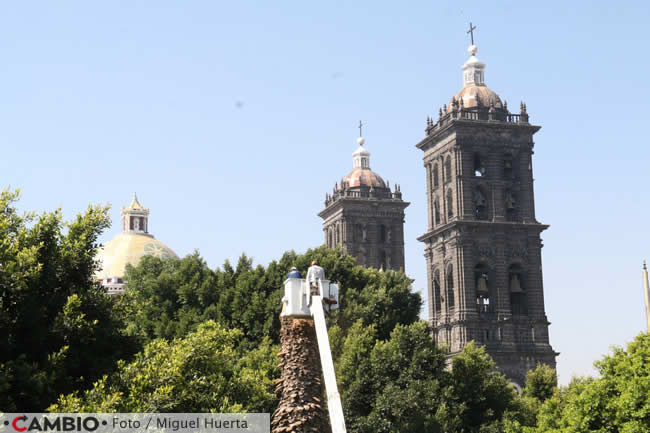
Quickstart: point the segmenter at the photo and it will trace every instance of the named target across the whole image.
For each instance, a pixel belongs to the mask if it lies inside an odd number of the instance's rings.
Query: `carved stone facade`
[[[359,138],[360,148],[353,154],[354,160],[353,171],[342,179],[341,184],[336,184],[332,194],[326,194],[325,209],[318,214],[323,220],[323,228],[326,246],[330,248],[340,247],[348,254],[355,257],[359,265],[381,269],[390,269],[395,270],[404,269],[404,209],[410,204],[403,201],[399,185],[395,185],[394,192],[380,176],[370,170],[369,163],[369,154],[363,147],[364,140]]]
[[[435,340],[448,347],[451,355],[456,354],[471,340],[483,345],[502,371],[516,384],[523,385],[526,373],[540,362],[555,367],[555,353],[549,343],[548,322],[545,312],[542,276],[540,233],[549,226],[537,222],[535,215],[532,166],[533,136],[541,127],[529,124],[525,105],[521,103],[521,114],[511,114],[495,93],[480,83],[480,91],[472,91],[477,84],[467,85],[452,99],[449,109],[441,110],[439,121],[427,120],[426,137],[416,146],[424,152],[424,164],[426,171],[428,206],[428,231],[418,239],[424,243],[428,275],[429,315]],[[485,66],[474,57],[475,47],[471,58],[466,64],[481,69]]]

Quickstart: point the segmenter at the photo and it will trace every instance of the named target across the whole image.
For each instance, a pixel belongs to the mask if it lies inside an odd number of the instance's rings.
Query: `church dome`
[[[494,106],[494,108],[503,109],[503,104],[499,96],[493,91],[487,87],[474,85],[475,86],[470,86],[464,87],[452,98],[448,107],[448,112],[452,111],[453,102],[455,101],[460,104],[460,100],[462,99],[464,108],[470,108],[479,106],[489,107]]]
[[[368,187],[386,187],[384,180],[377,174],[370,169],[362,168],[354,168],[351,172],[342,179],[342,186],[351,187],[367,186]]]
[[[484,76],[485,64],[479,60],[476,56],[478,49],[475,45],[471,45],[468,50],[470,57],[462,67],[464,84],[462,89],[453,96],[448,107],[448,112],[452,112],[456,104],[460,105],[464,108],[471,108],[479,106],[486,107],[492,107],[503,110],[504,106],[499,96],[485,85]]]
[[[350,188],[363,186],[370,187],[386,187],[384,180],[377,174],[370,169],[369,161],[370,153],[364,148],[365,140],[362,136],[356,140],[359,146],[353,154],[353,170],[341,180],[341,186],[344,188]]]
[[[97,278],[103,280],[108,278],[123,277],[125,273],[126,264],[137,265],[143,256],[149,255],[165,259],[174,258],[178,256],[168,247],[163,243],[153,238],[153,236],[148,234],[128,233],[121,233],[105,244],[100,250],[97,257],[101,268],[96,275]]]
[[[100,268],[94,276],[105,284],[109,283],[114,284],[116,279],[121,285],[127,263],[136,266],[144,255],[149,255],[165,259],[178,257],[168,246],[154,238],[148,231],[148,223],[149,209],[144,208],[139,202],[136,195],[128,207],[123,207],[121,211],[122,223],[122,232],[108,242],[98,251],[97,258]]]

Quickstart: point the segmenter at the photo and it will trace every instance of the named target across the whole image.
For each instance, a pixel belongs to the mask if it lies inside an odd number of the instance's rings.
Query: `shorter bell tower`
[[[370,154],[364,146],[365,140],[361,135],[357,140],[358,148],[353,154],[353,170],[336,184],[331,194],[326,194],[325,207],[318,215],[323,219],[323,228],[326,246],[330,248],[341,247],[346,253],[355,257],[359,265],[381,269],[404,270],[404,209],[410,204],[403,201],[399,185],[395,185],[392,192],[389,183],[370,169]]]

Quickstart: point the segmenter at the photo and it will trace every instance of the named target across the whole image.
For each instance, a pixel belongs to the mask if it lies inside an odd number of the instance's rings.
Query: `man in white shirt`
[[[322,267],[318,266],[318,261],[314,260],[308,270],[306,278],[310,285],[312,295],[318,295],[318,279],[323,280],[325,279],[325,273]]]

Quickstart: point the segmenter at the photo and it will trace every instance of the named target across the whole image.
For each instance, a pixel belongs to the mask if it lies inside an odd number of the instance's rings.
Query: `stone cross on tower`
[[[477,29],[476,28],[476,26],[472,26],[472,24],[470,21],[470,27],[468,31],[466,33],[471,35],[471,44],[474,45],[473,30]]]

